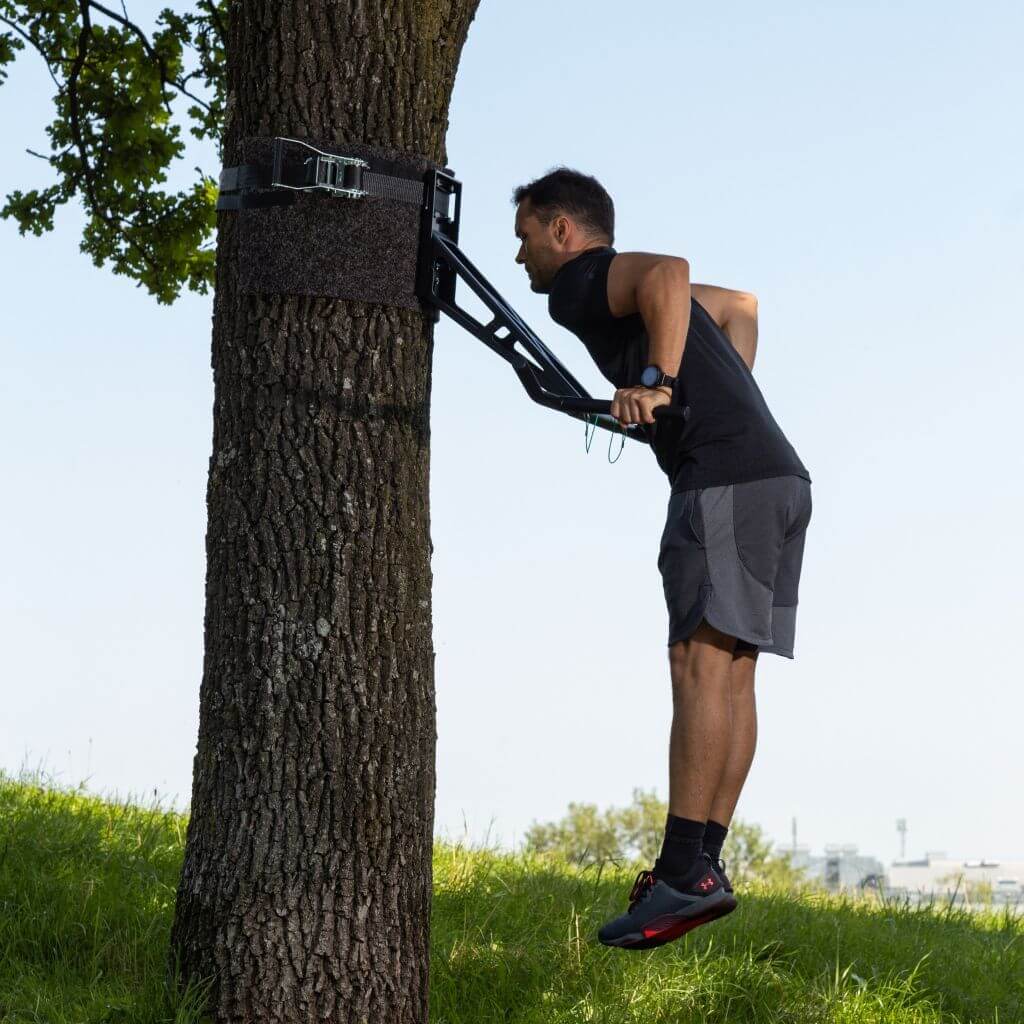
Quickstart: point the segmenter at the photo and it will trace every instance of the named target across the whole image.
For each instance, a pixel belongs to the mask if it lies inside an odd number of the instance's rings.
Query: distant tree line
[[[622,808],[611,807],[602,812],[595,804],[572,802],[560,821],[534,824],[527,831],[524,841],[525,852],[555,854],[580,865],[605,862],[622,863],[642,862],[652,864],[660,852],[667,811],[667,803],[658,799],[653,791],[634,789],[632,804]],[[772,844],[759,825],[734,819],[730,826],[722,854],[730,878],[737,884],[759,881],[773,886],[790,889],[807,884],[804,869],[793,866],[789,853],[773,853]]]

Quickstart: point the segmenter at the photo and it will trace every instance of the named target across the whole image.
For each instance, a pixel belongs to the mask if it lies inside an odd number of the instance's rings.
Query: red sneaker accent
[[[680,936],[695,927],[711,919],[712,915],[706,914],[698,917],[676,922],[666,928],[643,928],[643,934],[645,938],[657,938],[665,940],[673,939]]]
[[[706,893],[715,886],[715,880],[712,875],[708,874],[701,881],[697,883],[697,888]]]
[[[702,915],[696,917],[679,921],[665,928],[656,928],[644,927],[642,931],[645,938],[658,938],[667,941],[678,937],[698,926],[711,921],[725,914],[733,908],[721,905]]]

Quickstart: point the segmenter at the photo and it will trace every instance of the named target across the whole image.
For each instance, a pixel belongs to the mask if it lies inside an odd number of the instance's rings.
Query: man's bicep
[[[613,316],[620,317],[639,312],[637,292],[640,285],[649,272],[660,265],[669,267],[681,277],[688,276],[688,262],[683,258],[659,254],[636,252],[616,253],[609,266],[607,285],[607,294],[609,310]]]

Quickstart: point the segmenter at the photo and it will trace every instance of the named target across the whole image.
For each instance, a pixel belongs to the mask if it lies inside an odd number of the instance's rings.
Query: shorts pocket
[[[733,532],[738,559],[753,578],[766,587],[773,589],[793,501],[793,477],[778,477],[733,485]]]
[[[705,526],[699,500],[703,489],[699,489],[691,493],[692,497],[687,518],[693,541],[701,548],[705,548]]]
[[[689,549],[703,549],[703,536],[694,526],[695,521],[702,525],[699,508],[695,510],[697,492],[691,490],[672,494],[669,502],[665,527],[661,538],[658,561],[659,569],[664,570],[667,562]]]

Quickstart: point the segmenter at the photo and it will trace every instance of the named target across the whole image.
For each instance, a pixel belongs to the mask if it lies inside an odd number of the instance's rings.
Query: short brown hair
[[[597,179],[566,167],[557,167],[542,177],[515,189],[512,202],[519,205],[525,198],[530,200],[532,210],[543,224],[548,224],[557,213],[571,214],[588,232],[607,237],[609,245],[614,243],[614,206],[611,197]]]

